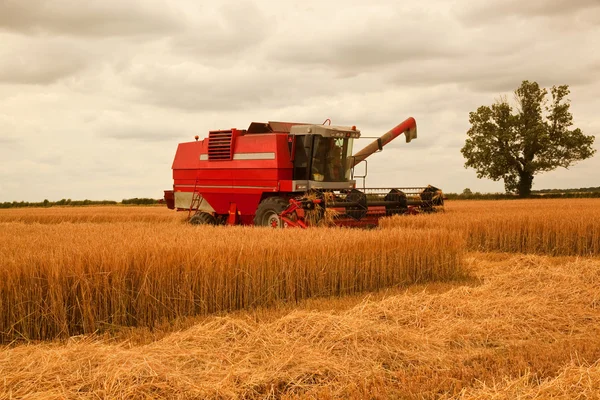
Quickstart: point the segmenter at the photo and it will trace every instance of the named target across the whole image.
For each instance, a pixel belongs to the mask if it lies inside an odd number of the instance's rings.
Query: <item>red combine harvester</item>
[[[415,188],[371,189],[357,189],[355,179],[363,179],[363,187],[366,174],[366,159],[404,132],[407,143],[418,136],[414,118],[409,118],[352,156],[353,141],[361,135],[355,126],[350,127],[286,122],[251,123],[247,130],[230,129],[209,132],[208,138],[179,144],[172,167],[174,181],[173,190],[165,190],[165,201],[170,209],[187,211],[190,223],[203,224],[253,225],[279,227],[307,227],[326,223],[342,226],[376,226],[380,217],[398,214],[410,214],[433,211],[444,204],[441,190],[431,186]],[[363,176],[354,176],[354,167],[361,162],[365,163]]]

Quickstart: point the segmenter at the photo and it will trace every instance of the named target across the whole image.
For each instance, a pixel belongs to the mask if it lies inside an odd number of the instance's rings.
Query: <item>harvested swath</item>
[[[563,398],[597,398],[600,394],[597,367],[586,368],[572,367],[573,362],[584,366],[600,358],[600,261],[596,259],[556,259],[548,257],[472,254],[470,260],[474,273],[482,283],[459,282],[436,288],[401,291],[379,300],[355,300],[353,306],[339,307],[349,299],[317,300],[276,318],[251,313],[209,318],[188,330],[174,333],[159,341],[140,346],[125,342],[115,344],[84,337],[70,339],[64,343],[16,346],[0,352],[0,397],[63,398],[212,398],[217,399],[252,398],[352,398],[357,399],[422,398],[518,398],[521,393],[533,399],[537,389],[543,399],[556,395]],[[317,311],[313,310],[317,301],[323,302]],[[570,386],[572,396],[564,396]]]
[[[182,224],[159,224],[141,223],[30,225],[14,223],[0,223],[0,297],[0,340],[29,339],[45,339],[93,332],[117,326],[151,326],[161,320],[269,305],[282,301],[293,302],[316,296],[338,296],[387,287],[434,280],[448,280],[464,275],[461,259],[464,246],[462,238],[439,231],[410,230],[368,231],[340,229],[281,230],[235,227],[198,227]]]
[[[481,251],[496,251],[547,254],[556,256],[567,255],[592,256],[600,255],[600,199],[577,199],[571,200],[484,201],[447,202],[446,212],[432,215],[406,216],[396,216],[382,220],[380,224],[382,228],[435,229],[449,229],[465,235],[470,249]]]
[[[556,377],[541,380],[528,371],[515,379],[506,378],[500,382],[487,385],[474,390],[464,390],[459,397],[464,400],[473,399],[491,398],[500,400],[505,399],[509,400],[516,399],[526,400],[533,399],[600,399],[600,362],[589,365],[579,365],[574,361],[563,369]]]

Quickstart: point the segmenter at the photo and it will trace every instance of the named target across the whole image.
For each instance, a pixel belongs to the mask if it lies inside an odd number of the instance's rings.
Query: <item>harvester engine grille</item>
[[[232,149],[233,135],[232,131],[210,131],[208,139],[208,160],[232,160]]]

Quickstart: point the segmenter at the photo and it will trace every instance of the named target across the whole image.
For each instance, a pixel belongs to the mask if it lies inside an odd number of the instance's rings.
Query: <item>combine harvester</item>
[[[354,127],[283,122],[251,123],[247,131],[237,129],[210,131],[207,139],[179,144],[172,167],[174,183],[173,190],[165,190],[165,202],[169,208],[188,212],[189,222],[195,224],[252,225],[278,227],[303,227],[327,224],[364,227],[377,226],[379,218],[392,215],[431,212],[443,205],[443,193],[433,186],[410,188],[363,188],[367,171],[367,158],[404,132],[407,144],[418,136],[414,118],[409,118],[352,156],[353,141],[360,137],[360,131]],[[364,175],[354,176],[355,165],[364,162]],[[362,179],[363,189],[358,190],[355,179]]]

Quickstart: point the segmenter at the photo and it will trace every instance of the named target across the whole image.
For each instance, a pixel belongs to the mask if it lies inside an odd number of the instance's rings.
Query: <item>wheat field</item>
[[[30,224],[57,224],[69,222],[74,223],[104,223],[127,222],[145,222],[158,223],[181,222],[187,217],[187,213],[176,213],[169,210],[163,205],[158,206],[96,206],[74,207],[26,208],[0,209],[0,223],[7,222],[16,222]]]
[[[0,399],[126,398],[235,399],[387,399],[391,398],[442,399],[600,399],[600,261],[598,257],[600,200],[572,200],[476,201],[448,202],[445,213],[389,218],[377,230],[314,228],[303,231],[237,228],[200,228],[183,225],[182,215],[151,207],[103,207],[57,211],[11,214],[12,210],[0,210],[0,299],[3,342],[14,340],[0,348]],[[39,342],[31,339],[60,338]]]
[[[447,229],[464,233],[470,250],[477,251],[493,251],[544,254],[557,256],[568,255],[591,256],[600,255],[600,199],[554,199],[552,200],[470,201],[461,201],[451,202],[446,211],[431,215],[419,215],[412,218],[397,216],[382,220],[381,228],[430,229]]]
[[[473,274],[473,281],[423,285],[366,296],[355,295],[336,299],[314,299],[299,303],[199,319],[156,340],[135,330],[113,339],[81,336],[58,342],[7,347],[0,352],[0,398],[60,399],[65,398],[263,399],[288,398],[333,399],[445,398],[468,399],[493,398],[501,399],[598,398],[600,377],[600,263],[598,259],[553,258],[541,256],[506,255],[471,253],[467,259]]]
[[[426,281],[455,279],[465,275],[461,261],[464,248],[463,238],[437,231],[398,229],[362,232],[347,229],[281,230],[235,227],[199,227],[173,221],[165,223],[132,222],[88,223],[0,223],[0,306],[4,311],[0,317],[0,341],[50,339],[95,332],[122,326],[152,326],[159,321],[268,305],[278,302],[296,302],[313,296],[337,296]]]

